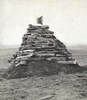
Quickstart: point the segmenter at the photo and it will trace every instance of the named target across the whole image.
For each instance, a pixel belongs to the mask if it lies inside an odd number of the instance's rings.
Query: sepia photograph
[[[0,0],[0,100],[87,100],[87,0]]]

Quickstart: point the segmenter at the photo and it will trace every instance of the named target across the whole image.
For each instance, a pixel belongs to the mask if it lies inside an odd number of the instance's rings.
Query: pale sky
[[[22,40],[22,36],[26,33],[26,29],[28,28],[28,24],[36,24],[36,21],[37,17],[43,16],[44,24],[44,25],[48,25],[50,26],[50,30],[54,31],[54,35],[60,40],[64,43],[68,45],[77,45],[87,44],[87,0],[0,0],[0,44],[5,45],[17,45],[21,44]]]

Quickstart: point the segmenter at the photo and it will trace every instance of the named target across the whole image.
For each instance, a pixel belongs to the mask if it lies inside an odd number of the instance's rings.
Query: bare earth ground
[[[9,80],[3,79],[1,76],[0,79],[0,100],[87,100],[87,72],[72,74],[66,74],[62,72],[57,75],[50,76],[38,77],[30,77],[18,79],[13,79]],[[8,63],[7,61],[17,49],[10,49],[6,50],[0,50],[0,68],[6,68],[8,67]],[[79,64],[83,65],[87,65],[87,51],[85,50],[78,50],[80,51],[74,50],[70,50],[70,51],[79,63]],[[3,69],[1,73],[0,71],[0,75],[3,71]]]
[[[85,50],[70,50],[70,51],[75,59],[76,59],[79,65],[83,66],[87,65],[87,49]]]

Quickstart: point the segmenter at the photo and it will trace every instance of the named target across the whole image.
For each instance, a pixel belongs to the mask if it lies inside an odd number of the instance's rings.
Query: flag
[[[37,19],[37,23],[43,25],[43,16],[42,16],[38,18]]]

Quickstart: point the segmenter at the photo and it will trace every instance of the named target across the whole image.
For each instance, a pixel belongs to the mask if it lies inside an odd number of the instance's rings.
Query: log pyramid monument
[[[27,30],[26,35],[25,33],[22,39],[22,43],[19,49],[13,56],[9,62],[10,62],[10,66],[6,72],[5,74],[7,78],[17,78],[29,76],[36,75],[41,75],[45,74],[45,75],[58,73],[59,70],[61,70],[62,66],[71,65],[78,65],[75,63],[75,59],[73,59],[71,53],[69,53],[65,45],[59,40],[54,36],[54,32],[49,30],[49,26],[43,25],[37,25],[37,26],[29,24],[29,28]],[[42,24],[42,17],[38,18],[38,23],[41,24]]]

